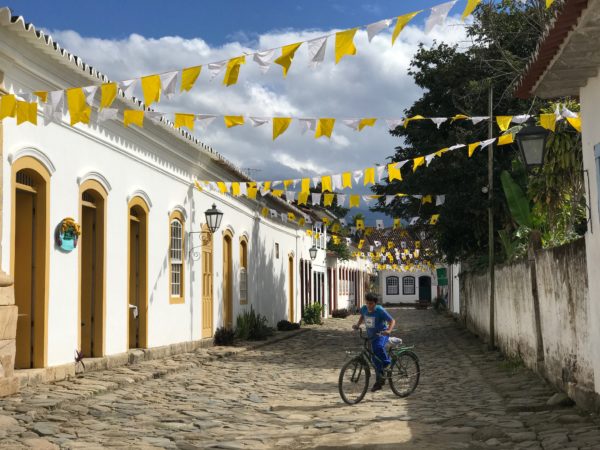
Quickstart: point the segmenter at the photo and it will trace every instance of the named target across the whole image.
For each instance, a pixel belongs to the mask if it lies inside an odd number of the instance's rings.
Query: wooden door
[[[130,215],[129,238],[129,312],[129,348],[140,348],[140,312],[142,308],[141,296],[140,263],[140,222],[137,217]]]
[[[232,288],[232,241],[230,236],[225,236],[223,240],[223,326],[229,328],[233,328],[233,311]]]
[[[202,232],[202,338],[210,338],[213,334],[213,246],[212,235],[205,225]]]
[[[289,316],[288,320],[291,322],[295,322],[294,299],[294,266],[293,257],[289,257],[288,273],[289,283],[289,309],[288,307],[289,312]]]
[[[35,287],[34,282],[36,249],[35,228],[35,193],[16,189],[16,195],[15,214],[16,218],[15,243],[14,287],[15,295],[15,302],[18,309],[15,368],[24,369],[33,367],[33,354],[35,318],[34,313]]]
[[[96,246],[97,237],[96,232],[96,207],[86,206],[82,208],[81,241],[80,239],[81,251],[81,351],[85,357],[90,357],[94,355],[94,316],[95,303],[98,299],[96,297]]]

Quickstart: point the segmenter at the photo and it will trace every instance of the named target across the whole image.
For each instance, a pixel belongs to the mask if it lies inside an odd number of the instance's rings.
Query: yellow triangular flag
[[[467,0],[467,4],[462,14],[462,20],[464,21],[468,16],[472,14],[472,13],[481,1],[482,0]]]
[[[546,4],[546,8],[550,8],[552,4],[553,4],[555,0],[546,0],[545,3]]]
[[[0,119],[3,119],[7,117],[16,117],[16,97],[11,94],[9,95],[5,95],[0,98]]]
[[[286,77],[289,69],[293,60],[295,53],[302,43],[297,43],[295,44],[287,45],[281,48],[282,52],[281,56],[275,59],[274,63],[281,65],[283,69],[283,73],[284,77]]]
[[[360,195],[350,195],[349,198],[349,208],[358,207],[360,206]]]
[[[339,236],[334,235],[332,236],[333,238],[334,244],[340,244],[341,240],[340,240]]]
[[[397,163],[391,163],[390,165],[389,163],[387,167],[388,171],[388,178],[390,182],[394,180],[398,180],[402,181],[401,171],[400,169],[396,167]]]
[[[333,192],[332,185],[332,177],[329,175],[325,176],[322,176],[321,180],[322,188],[322,192]]]
[[[88,124],[90,119],[91,107],[87,105],[85,95],[82,88],[74,88],[66,90],[68,107],[71,120],[70,121],[72,126],[79,122]]]
[[[363,230],[365,229],[364,222],[362,219],[357,219],[355,225],[358,230]]]
[[[498,125],[501,131],[506,131],[509,127],[512,120],[513,116],[497,116],[496,119]]]
[[[269,213],[269,208],[265,207],[263,207],[261,211],[261,215],[264,217],[267,217]]]
[[[143,127],[144,115],[144,111],[136,110],[124,110],[124,127],[128,127],[132,124],[139,126],[141,128]]]
[[[254,186],[247,188],[247,197],[250,199],[255,200],[257,196],[258,189]]]
[[[306,192],[307,194],[310,190],[310,183],[311,179],[309,178],[303,178],[301,182],[301,192]]]
[[[296,218],[294,213],[290,212],[288,212],[288,220],[294,222]]]
[[[581,132],[581,118],[579,117],[568,117],[567,120],[569,124],[579,132]]]
[[[371,126],[370,127],[374,126],[377,120],[376,118],[364,118],[360,120],[358,127],[358,131],[362,131],[363,128],[367,126]]]
[[[301,227],[305,225],[305,219],[304,217],[300,217],[298,221],[298,225],[301,226]]]
[[[497,145],[500,146],[510,144],[514,142],[514,137],[512,133],[507,133],[509,134],[502,135],[498,138]]]
[[[346,173],[342,173],[342,188],[352,188],[352,173],[350,172],[344,172]]]
[[[242,116],[224,116],[224,122],[227,128],[229,128],[237,126],[244,125],[244,117]]]
[[[476,142],[468,145],[468,157],[471,158],[475,150],[481,143],[482,142]]]
[[[271,193],[274,197],[279,198],[282,196],[284,191],[282,190],[272,190]]]
[[[397,218],[395,218],[393,224],[393,228],[394,230],[400,228],[401,226],[401,219]]]
[[[551,114],[541,114],[540,117],[540,126],[549,130],[553,132],[555,131],[556,119],[556,117],[554,113],[549,113]]]
[[[287,190],[288,189],[291,184],[292,186],[293,180],[284,180],[283,185],[284,183],[284,188]]]
[[[363,240],[365,239],[361,239],[360,241],[359,239],[359,242],[357,246],[358,249],[362,249],[363,246],[365,241]]]
[[[315,137],[316,138],[323,136],[330,138],[333,131],[334,125],[336,119],[332,118],[320,118],[317,122],[316,128]]]
[[[35,91],[33,92],[41,101],[41,102],[45,103],[47,102],[48,92],[46,91]]]
[[[100,86],[101,94],[101,98],[100,102],[99,109],[109,108],[112,104],[116,97],[118,92],[118,88],[117,83],[105,83]]]
[[[306,231],[306,235],[309,236],[313,236],[313,234],[312,230],[308,229]]]
[[[298,205],[306,205],[307,201],[308,201],[308,197],[310,194],[311,193],[307,191],[303,191],[298,193]]]
[[[177,128],[184,126],[192,132],[194,128],[195,114],[180,113],[174,113],[174,127]]]
[[[227,86],[233,85],[237,83],[238,78],[241,65],[245,63],[245,56],[238,56],[240,57],[233,58],[228,61],[226,72],[223,80],[223,84]]]
[[[288,128],[293,118],[285,117],[274,117],[272,120],[272,135],[274,140],[279,136],[285,132]]]
[[[161,80],[160,75],[149,75],[151,76],[142,77],[141,82],[142,90],[144,98],[144,102],[146,106],[150,106],[154,103],[160,101],[161,87]]]
[[[336,33],[335,46],[335,63],[338,64],[341,59],[345,56],[352,55],[356,55],[356,48],[353,41],[355,35],[359,28],[355,28]]]
[[[425,164],[425,158],[423,155],[422,157],[418,157],[413,159],[413,172],[415,172],[418,167]]]
[[[405,119],[404,123],[403,124],[404,128],[407,128],[408,124],[412,121],[425,119],[426,118],[420,115],[416,115],[416,116],[409,118]]]
[[[363,183],[365,187],[369,184],[375,184],[375,168],[366,168],[364,171],[364,178]]]
[[[218,181],[217,184],[218,188],[222,194],[224,194],[229,191],[228,190],[227,185],[224,183],[226,182]]]
[[[449,151],[449,148],[446,147],[446,148],[441,149],[435,152],[436,157],[440,157],[445,153]]]
[[[202,66],[195,66],[193,67],[186,68],[182,70],[181,81],[180,92],[187,91],[191,90],[201,72]]]
[[[194,184],[197,190],[202,192],[203,190],[202,186],[200,184],[196,179],[194,182]]]
[[[432,203],[432,196],[430,195],[426,195],[422,197],[422,204]]]
[[[17,101],[16,115],[17,125],[19,125],[25,122],[29,122],[37,126],[37,108],[38,106],[36,102]]]
[[[464,120],[469,119],[469,116],[462,114],[457,114],[451,118],[451,123],[452,123],[457,120]]]
[[[327,207],[332,206],[333,201],[334,197],[334,194],[330,193],[325,193],[324,196],[324,206]]]
[[[240,195],[240,186],[239,182],[232,182],[231,187],[231,191],[232,195],[236,197]]]
[[[430,220],[430,224],[433,225],[437,224],[437,223],[439,219],[439,214],[435,214],[433,215],[432,215]]]
[[[338,223],[335,223],[332,227],[331,231],[335,233],[340,231],[341,227],[342,226]],[[334,195],[335,194],[331,194],[329,195]],[[328,195],[330,194],[326,194]]]
[[[387,244],[387,248],[389,249],[391,249],[395,246],[394,245],[393,241],[388,241]]]
[[[408,14],[397,17],[396,24],[392,36],[392,44],[393,46],[397,38],[401,32],[405,27],[415,16],[421,12],[421,10],[414,12]]]

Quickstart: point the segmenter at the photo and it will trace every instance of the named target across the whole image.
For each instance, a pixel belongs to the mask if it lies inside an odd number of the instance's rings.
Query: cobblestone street
[[[481,448],[584,449],[600,448],[600,430],[596,416],[587,415],[573,407],[554,409],[545,404],[553,391],[530,372],[500,359],[497,353],[487,352],[478,340],[455,325],[453,321],[428,310],[394,309],[393,313],[399,322],[399,334],[408,344],[414,344],[421,360],[422,376],[417,392],[405,399],[396,398],[387,386],[375,395],[369,392],[360,405],[346,406],[338,396],[337,379],[348,347],[359,347],[360,341],[349,329],[357,317],[329,320],[325,325],[262,348],[220,358],[207,358],[222,350],[213,349],[101,372],[87,373],[81,378],[25,389],[21,394],[0,400],[0,448],[180,448],[272,448],[339,447],[473,449]],[[156,376],[156,370],[163,370],[164,376]]]

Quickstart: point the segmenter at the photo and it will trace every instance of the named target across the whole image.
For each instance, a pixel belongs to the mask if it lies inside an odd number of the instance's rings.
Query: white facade
[[[379,291],[382,303],[390,303],[394,304],[409,303],[418,303],[420,299],[432,301],[437,295],[437,278],[434,272],[406,272],[390,270],[382,270],[378,272],[379,286]]]

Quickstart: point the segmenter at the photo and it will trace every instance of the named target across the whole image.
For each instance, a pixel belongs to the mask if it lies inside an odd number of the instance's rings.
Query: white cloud
[[[358,51],[356,56],[345,57],[338,66],[333,63],[334,38],[330,38],[325,62],[315,71],[308,67],[307,49],[305,45],[299,49],[286,79],[282,77],[281,66],[273,65],[266,75],[261,74],[256,64],[249,57],[241,70],[238,84],[230,87],[222,86],[222,75],[211,82],[205,67],[193,90],[153,106],[158,110],[170,112],[178,111],[212,114],[236,114],[262,116],[289,115],[300,117],[374,117],[389,118],[402,117],[404,109],[420,96],[420,91],[407,73],[410,61],[421,42],[428,46],[435,40],[455,43],[465,39],[464,28],[455,16],[444,28],[437,27],[427,37],[421,28],[408,25],[392,48],[390,30],[377,35],[369,45],[365,31],[358,31],[355,41]],[[331,141],[324,138],[316,140],[308,133],[302,135],[298,124],[292,124],[286,133],[273,142],[269,125],[257,128],[248,126],[225,129],[221,120],[216,120],[208,129],[197,133],[200,139],[239,166],[261,169],[256,179],[282,179],[353,170],[385,162],[385,158],[393,153],[398,140],[390,136],[383,121],[358,133],[337,122]],[[114,80],[119,80],[221,60],[257,50],[245,47],[243,42],[232,42],[220,47],[211,47],[200,38],[186,39],[179,37],[148,38],[135,34],[119,41],[84,37],[73,31],[53,31],[53,36],[66,48]],[[319,31],[295,31],[283,30],[256,36],[256,45],[262,50],[320,36],[335,30]],[[246,41],[246,36],[236,35]]]

